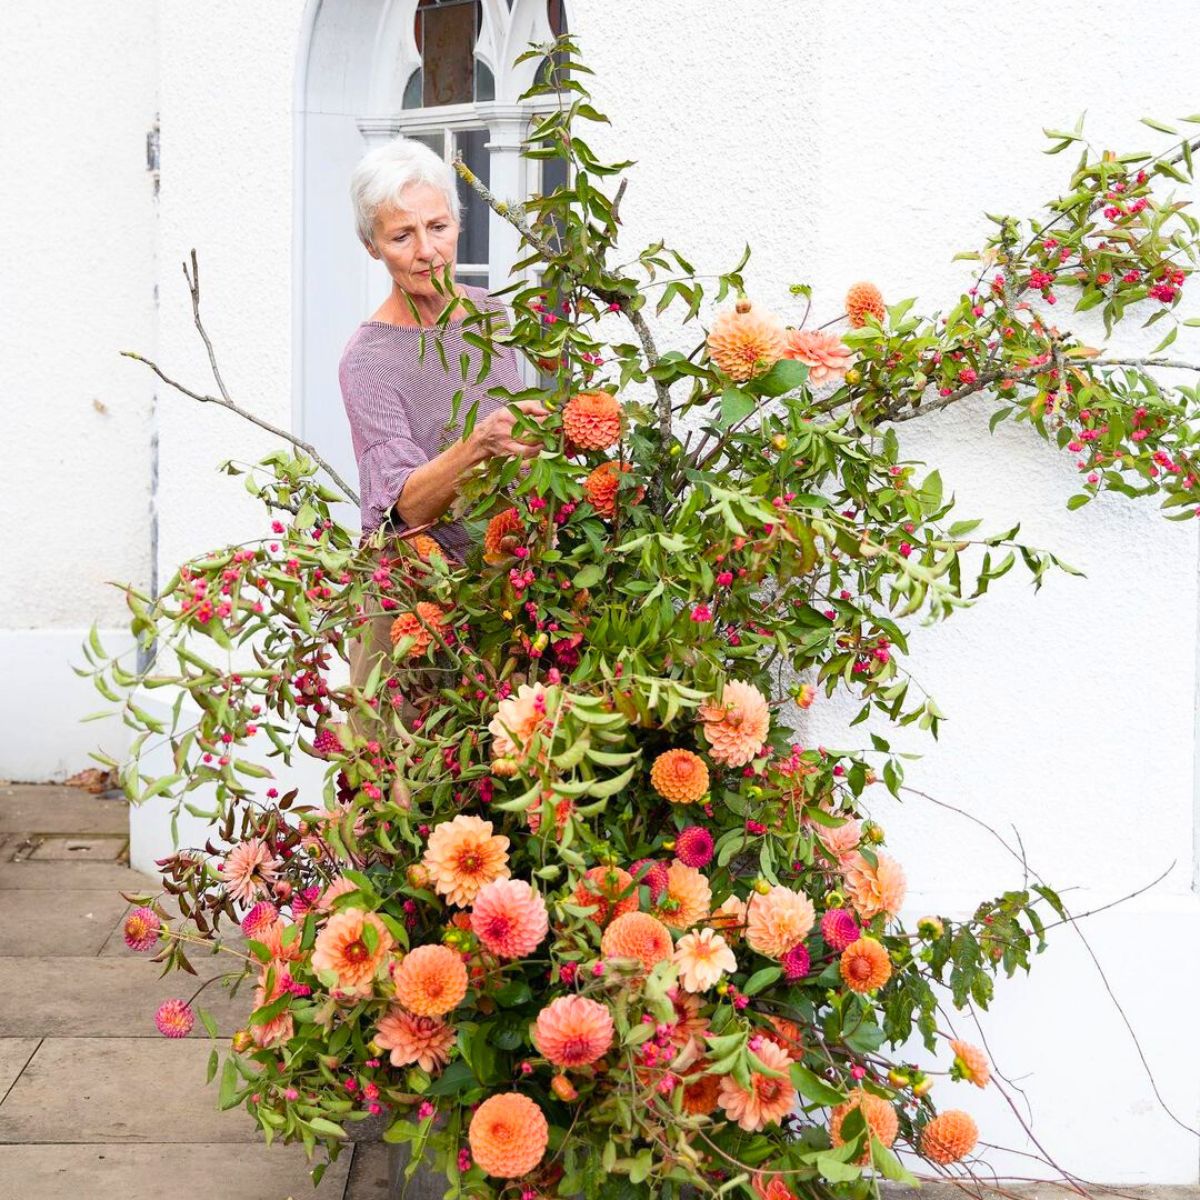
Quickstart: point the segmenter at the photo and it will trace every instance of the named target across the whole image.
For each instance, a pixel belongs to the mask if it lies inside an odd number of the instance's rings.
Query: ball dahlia
[[[858,993],[868,993],[884,985],[891,976],[892,968],[887,950],[881,943],[870,937],[862,936],[842,952],[839,968],[840,974],[847,987]]]
[[[194,1027],[195,1015],[190,1006],[183,999],[173,998],[165,1001],[157,1009],[154,1020],[158,1031],[165,1037],[173,1039],[186,1037]]]
[[[563,410],[562,419],[564,433],[569,441],[575,448],[583,450],[604,450],[619,442],[621,431],[621,406],[613,395],[604,390],[580,392],[570,398]]]
[[[861,930],[854,918],[847,910],[840,908],[828,909],[822,917],[820,925],[822,936],[831,949],[840,953],[861,936]]]
[[[686,749],[670,749],[658,755],[651,768],[651,784],[660,795],[674,804],[690,804],[699,800],[709,791],[710,781],[708,768],[700,756]]]
[[[412,549],[421,560],[428,562],[431,556],[435,554],[447,559],[446,550],[432,537],[426,534],[416,534],[403,540],[405,545]]]
[[[699,869],[705,867],[713,858],[714,842],[711,833],[703,826],[688,826],[677,834],[675,854],[678,860],[687,866]]]
[[[712,759],[729,766],[742,766],[749,762],[761,751],[769,732],[770,714],[766,699],[755,685],[739,680],[731,680],[725,683],[719,703],[714,701],[701,705],[699,711]]]
[[[428,601],[419,601],[413,611],[402,613],[395,618],[390,628],[390,639],[393,646],[410,636],[413,640],[407,652],[407,657],[415,657],[424,654],[434,641],[434,635],[444,636],[446,611],[438,604]]]
[[[807,332],[798,330],[787,330],[783,358],[802,362],[810,367],[808,381],[815,386],[840,379],[850,365],[853,352],[836,335],[818,331]],[[808,703],[802,703],[802,707],[808,707],[814,694],[810,689]]]
[[[927,1123],[922,1130],[919,1141],[920,1154],[936,1164],[946,1165],[963,1159],[973,1150],[978,1140],[978,1128],[970,1115],[960,1110],[948,1110],[939,1114]]]
[[[416,1016],[394,1006],[378,1023],[374,1039],[382,1049],[390,1051],[390,1061],[393,1066],[416,1065],[428,1073],[433,1074],[447,1063],[455,1040],[454,1030],[440,1019],[427,1016]]]
[[[501,958],[519,958],[531,954],[546,936],[548,929],[548,915],[542,896],[524,880],[498,879],[484,885],[477,893],[471,915],[471,927],[487,950]]]
[[[549,1135],[548,1123],[539,1106],[526,1096],[513,1092],[495,1094],[483,1102],[472,1116],[468,1131],[468,1140],[474,1161],[486,1174],[499,1178],[517,1178],[530,1172],[539,1164],[545,1152]]]
[[[581,907],[592,907],[591,919],[601,926],[605,926],[616,917],[638,909],[638,899],[632,875],[620,868],[613,866],[598,866],[588,870],[578,884],[572,896],[572,902]]]
[[[775,885],[764,896],[754,892],[747,903],[745,936],[748,945],[759,953],[771,958],[780,959],[791,950],[802,943],[812,929],[815,922],[815,911],[811,901],[806,895],[781,885]]]
[[[538,1014],[533,1039],[540,1052],[553,1064],[560,1067],[576,1067],[590,1064],[602,1057],[612,1045],[614,1028],[610,1012],[603,1003],[578,995],[556,998]]]
[[[666,896],[659,906],[659,918],[672,929],[685,930],[707,918],[711,909],[711,887],[708,879],[698,870],[676,859],[668,867]]]
[[[651,915],[634,911],[616,917],[604,932],[601,944],[602,954],[606,957],[637,959],[648,972],[657,964],[671,957],[674,948],[670,933],[663,923]]]
[[[585,498],[593,507],[600,516],[610,519],[614,517],[616,512],[620,474],[630,473],[632,469],[628,463],[609,461],[598,465],[586,478],[583,485]],[[628,496],[629,503],[638,504],[646,493],[644,487],[639,486],[633,494]]]
[[[843,1136],[842,1126],[847,1114],[859,1108],[871,1135],[888,1148],[892,1146],[899,1131],[899,1118],[893,1106],[885,1100],[862,1089],[855,1089],[850,1095],[847,1101],[833,1108],[831,1115],[830,1136],[834,1148],[842,1146],[849,1139]],[[872,1158],[869,1141],[858,1160],[858,1164],[869,1164]]]
[[[718,369],[732,380],[742,382],[768,371],[783,355],[785,348],[785,331],[782,322],[772,314],[755,309],[749,300],[741,298],[734,307],[717,313],[707,340],[709,356]]]
[[[730,1075],[721,1078],[719,1102],[726,1115],[748,1133],[760,1131],[769,1124],[776,1124],[794,1108],[798,1097],[789,1075],[792,1060],[786,1052],[773,1042],[764,1039],[759,1045],[756,1053],[761,1062],[780,1075],[768,1075],[752,1070],[750,1074],[750,1089],[745,1089]]]
[[[666,893],[669,881],[667,864],[653,859],[641,859],[631,864],[630,874],[639,885],[644,885],[648,888],[652,902],[657,904]]]
[[[423,861],[438,893],[446,897],[448,904],[466,908],[473,903],[480,889],[486,884],[509,876],[508,857],[509,838],[493,834],[493,824],[473,815],[461,814],[437,825],[429,836]]]
[[[845,860],[842,868],[847,892],[855,911],[861,920],[868,921],[881,913],[890,919],[898,915],[906,896],[906,878],[903,869],[896,860],[883,853],[876,853],[876,863],[872,864],[860,853],[855,853]]]
[[[264,900],[255,904],[242,919],[241,926],[242,932],[247,938],[256,939],[266,930],[273,926],[279,915],[279,911],[272,902]]]
[[[855,328],[863,327],[869,317],[873,317],[882,325],[886,315],[882,294],[877,286],[872,283],[863,281],[852,285],[847,293],[845,304],[850,325]]]
[[[512,555],[516,548],[524,543],[525,530],[519,511],[516,507],[511,507],[493,516],[489,521],[484,534],[483,543],[483,557],[485,562],[492,563],[499,562]]]
[[[431,944],[418,947],[407,954],[392,971],[396,997],[402,1006],[417,1016],[439,1017],[453,1010],[462,1000],[466,993],[468,980],[466,968],[461,956],[445,945]]]
[[[990,1080],[990,1065],[983,1051],[971,1044],[960,1040],[951,1040],[950,1045],[955,1054],[955,1067],[959,1076],[981,1088],[985,1088]]]

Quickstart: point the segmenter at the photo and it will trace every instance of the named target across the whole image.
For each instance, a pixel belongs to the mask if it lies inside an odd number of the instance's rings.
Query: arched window
[[[550,191],[563,182],[561,163],[522,159],[520,151],[534,117],[548,108],[545,96],[529,102],[518,99],[545,70],[545,59],[512,63],[532,43],[547,43],[568,29],[564,0],[310,0],[310,17],[297,75],[297,112],[295,220],[294,428],[317,445],[348,478],[354,478],[354,461],[337,384],[337,363],[352,330],[385,298],[389,281],[381,265],[370,260],[355,238],[348,194],[349,174],[365,149],[400,134],[421,140],[449,161],[458,153],[495,194],[511,201]],[[458,253],[458,277],[464,283],[496,289],[504,287],[519,256],[519,234],[462,185],[463,218]]]

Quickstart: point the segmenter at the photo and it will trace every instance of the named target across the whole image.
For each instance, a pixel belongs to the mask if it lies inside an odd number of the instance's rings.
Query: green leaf
[[[578,590],[589,588],[599,583],[604,577],[604,568],[597,564],[589,564],[581,569],[572,580],[573,587]]]
[[[339,1125],[325,1118],[319,1117],[309,1118],[308,1124],[314,1132],[341,1139],[347,1138],[346,1131]]]
[[[722,428],[728,428],[748,418],[755,410],[757,403],[753,397],[737,388],[731,387],[726,389],[722,394],[720,403],[721,409],[718,425]]]
[[[815,1165],[823,1177],[830,1182],[847,1182],[860,1178],[861,1172],[858,1166],[842,1162],[827,1154],[816,1157]]]
[[[773,966],[763,968],[753,973],[746,982],[741,991],[751,997],[777,981],[782,976],[782,968]]]
[[[831,1106],[841,1103],[845,1098],[844,1094],[821,1079],[813,1072],[798,1063],[793,1063],[790,1069],[791,1080],[800,1095],[816,1104]]]
[[[1093,495],[1087,494],[1077,494],[1070,497],[1066,503],[1067,508],[1072,511],[1076,510],[1091,501]]]
[[[763,376],[752,381],[749,386],[759,395],[771,397],[780,396],[801,386],[807,379],[809,372],[808,365],[793,359],[781,359]]]
[[[238,1101],[237,1095],[239,1076],[235,1059],[231,1055],[225,1062],[220,1081],[218,1102],[220,1110],[227,1110],[233,1107]]]

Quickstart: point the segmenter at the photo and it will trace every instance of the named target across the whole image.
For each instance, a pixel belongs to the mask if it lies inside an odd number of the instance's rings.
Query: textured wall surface
[[[147,576],[147,380],[109,352],[135,339],[180,380],[210,388],[178,265],[192,246],[200,252],[206,315],[230,389],[243,404],[281,425],[292,421],[295,68],[308,16],[301,0],[259,4],[74,4],[4,16],[0,257],[21,301],[16,320],[0,323],[3,392],[14,437],[5,444],[6,529],[0,627],[72,625],[118,617],[101,579]],[[1043,157],[1042,126],[1069,127],[1084,109],[1095,146],[1154,149],[1162,143],[1136,119],[1196,112],[1191,50],[1200,34],[1200,9],[1182,0],[1134,9],[1111,1],[923,6],[887,0],[864,9],[799,0],[746,0],[735,7],[673,0],[571,0],[570,20],[594,69],[597,103],[614,121],[591,137],[596,150],[638,160],[622,210],[631,249],[662,236],[708,273],[730,267],[748,240],[756,252],[746,276],[752,296],[795,320],[788,284],[813,283],[817,324],[836,316],[847,284],[871,277],[892,301],[914,295],[925,311],[950,306],[968,282],[969,267],[949,261],[987,236],[984,210],[1028,213],[1063,189],[1072,156]],[[1036,597],[1018,566],[976,607],[913,637],[909,669],[948,715],[939,742],[909,731],[894,742],[925,756],[908,769],[912,786],[1021,836],[1031,866],[1064,889],[1077,912],[1102,906],[1175,866],[1155,891],[1084,926],[1143,1044],[1163,1098],[1186,1124],[1200,1118],[1200,1042],[1163,1011],[1196,989],[1200,920],[1194,888],[1197,536],[1193,525],[1163,523],[1153,505],[1106,497],[1071,515],[1063,505],[1075,489],[1074,465],[1021,427],[987,432],[987,408],[979,404],[902,426],[904,453],[940,469],[948,492],[991,533],[1022,521],[1022,537],[1088,572],[1086,579],[1052,575]],[[1197,1143],[1164,1113],[1094,964],[1068,929],[1028,979],[1002,984],[985,1028],[1002,1069],[1022,1087],[1042,1142],[1064,1167],[1102,1181],[1196,1183]],[[165,577],[188,553],[262,530],[261,509],[214,469],[221,458],[253,459],[271,444],[230,414],[161,393],[160,563]],[[913,911],[969,911],[976,899],[1022,882],[1021,866],[971,821],[910,794],[900,811],[880,798],[875,809],[910,877]],[[1045,1174],[1001,1099],[943,1081],[938,1098],[976,1111],[1003,1171]],[[821,703],[807,714],[804,742],[863,745],[866,731],[845,726],[854,709]],[[162,184],[157,227],[141,154],[157,91],[162,117]],[[146,46],[117,74],[99,66],[126,45]],[[663,331],[663,346],[692,347],[694,328]],[[160,293],[157,327],[148,303],[156,262]],[[1181,338],[1171,352],[1196,358],[1196,342]],[[1123,345],[1146,349],[1154,336],[1128,334]],[[950,1014],[955,1029],[974,1034],[970,1019]],[[1065,299],[1055,319],[1074,325]]]

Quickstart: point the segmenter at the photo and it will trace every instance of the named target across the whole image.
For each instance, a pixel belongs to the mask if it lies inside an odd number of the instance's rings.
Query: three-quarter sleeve
[[[406,400],[394,386],[365,367],[350,367],[341,374],[343,398],[350,423],[358,468],[362,530],[365,534],[390,521],[400,530],[406,526],[393,508],[413,470],[427,462],[429,458],[414,438]]]

